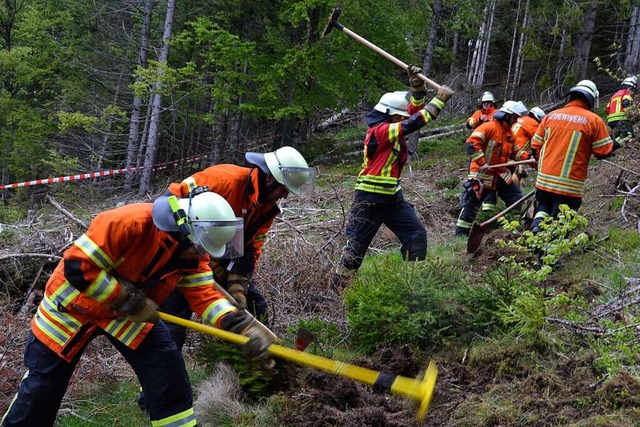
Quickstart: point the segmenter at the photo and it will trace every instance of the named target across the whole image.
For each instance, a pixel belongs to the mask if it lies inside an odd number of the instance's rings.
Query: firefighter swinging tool
[[[336,7],[333,12],[321,37],[328,35],[334,27],[341,31],[347,35],[395,64],[399,67],[408,71],[408,65],[362,37],[342,25],[338,20],[338,18],[341,13],[340,7]],[[442,86],[420,73],[415,74],[428,85],[438,91]]]
[[[377,371],[303,352],[275,344],[271,344],[267,350],[270,356],[277,357],[298,364],[310,367],[343,377],[351,379],[373,386],[374,390],[387,391],[400,396],[411,398],[419,404],[417,415],[418,420],[424,420],[434,393],[437,374],[437,368],[434,362],[430,362],[423,376],[413,379]],[[159,319],[208,334],[237,345],[242,345],[248,341],[247,337],[164,313],[158,311]]]
[[[531,197],[535,194],[535,189],[530,192],[519,199],[511,205],[491,218],[478,225],[475,221],[473,224],[467,242],[467,253],[473,253],[477,251],[486,232],[487,226],[494,222],[516,207],[521,203]]]

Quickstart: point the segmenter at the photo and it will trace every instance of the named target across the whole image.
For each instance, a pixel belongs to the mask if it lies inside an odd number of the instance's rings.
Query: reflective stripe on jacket
[[[516,160],[527,160],[530,156],[531,139],[537,130],[539,123],[533,118],[529,116],[525,116],[517,119],[511,129],[515,139],[515,149],[517,153],[515,157]]]
[[[480,167],[486,163],[490,165],[508,162],[510,159],[514,159],[516,154],[516,149],[514,143],[514,138],[511,129],[508,124],[496,120],[492,120],[481,125],[474,130],[466,142],[467,148],[471,158],[469,173],[469,178],[476,177],[482,179],[485,188],[490,189],[494,189],[496,185],[496,179],[499,175],[509,185],[512,181],[512,174],[510,170],[505,167],[487,170],[483,172],[479,172]]]
[[[606,119],[607,123],[615,122],[623,120],[628,120],[625,110],[632,105],[633,101],[630,90],[626,88],[617,91],[610,99],[606,107],[605,112],[607,115]]]
[[[248,256],[254,256],[252,266],[256,265],[261,254],[263,245],[269,230],[280,211],[276,203],[266,203],[262,204],[258,201],[262,199],[258,168],[249,168],[228,164],[219,164],[207,168],[190,176],[180,183],[171,183],[168,189],[171,193],[181,197],[186,197],[191,190],[198,186],[207,186],[210,190],[222,196],[233,208],[235,215],[244,219],[244,231],[245,247],[251,245],[253,250],[245,250]],[[212,268],[217,269],[216,262],[212,259]],[[216,277],[223,276],[216,273]]]
[[[532,147],[539,157],[536,187],[543,190],[562,195],[574,197],[583,197],[589,162],[592,154],[598,157],[606,157],[613,151],[613,143],[603,119],[588,109],[588,105],[580,100],[575,100],[566,104],[564,108],[552,112],[544,117],[532,140]]]
[[[407,161],[407,148],[405,136],[418,130],[428,123],[434,120],[445,105],[443,101],[435,96],[425,108],[421,109],[423,104],[409,103],[408,113],[413,114],[405,120],[395,123],[384,122],[369,128],[364,142],[363,161],[362,169],[357,178],[355,189],[366,193],[371,193],[379,195],[386,199],[388,203],[394,203],[395,195],[401,190],[400,181],[402,170]]]
[[[207,256],[190,259],[180,259],[182,252],[192,244],[179,242],[171,235],[158,229],[153,223],[151,215],[152,203],[136,203],[101,213],[93,220],[87,232],[74,242],[73,246],[67,250],[46,284],[44,296],[32,321],[32,330],[41,341],[66,361],[70,361],[82,348],[95,328],[100,328],[134,350],[153,326],[149,323],[132,322],[123,318],[122,314],[107,307],[122,291],[118,277],[131,282],[157,303],[161,303],[176,286],[183,292],[193,311],[209,324],[218,325],[221,317],[236,309],[213,288],[213,279]]]

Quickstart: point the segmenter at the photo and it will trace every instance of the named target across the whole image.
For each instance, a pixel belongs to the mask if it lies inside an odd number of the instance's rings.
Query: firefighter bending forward
[[[242,220],[236,218],[232,209],[223,197],[211,192],[202,192],[186,198],[164,197],[152,203],[136,203],[100,213],[92,222],[88,230],[67,250],[46,284],[44,296],[31,323],[31,330],[25,347],[24,362],[28,369],[16,395],[2,421],[4,427],[52,426],[74,370],[87,344],[98,335],[104,335],[121,354],[134,370],[144,391],[152,426],[196,426],[190,383],[181,354],[172,340],[165,324],[158,320],[157,306],[176,287],[184,294],[191,308],[208,324],[250,337],[245,349],[249,357],[263,354],[271,343],[268,337],[254,326],[254,320],[236,308],[214,289],[208,255],[220,256],[232,245],[242,245]]]

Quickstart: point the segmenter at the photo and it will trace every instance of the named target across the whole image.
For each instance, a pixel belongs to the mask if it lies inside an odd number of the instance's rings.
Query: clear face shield
[[[296,195],[307,195],[312,193],[313,191],[316,173],[316,170],[312,168],[296,167],[281,167],[285,187],[292,193]]]
[[[214,258],[238,258],[243,256],[244,252],[244,230],[242,217],[234,220],[216,221],[191,221],[190,223],[193,233],[189,236],[200,253],[207,253]]]

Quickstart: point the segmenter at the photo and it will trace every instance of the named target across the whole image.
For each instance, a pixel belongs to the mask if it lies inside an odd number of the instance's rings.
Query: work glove
[[[444,85],[439,88],[436,96],[444,102],[446,103],[450,98],[454,92],[451,88],[445,85]]]
[[[142,291],[138,289],[131,283],[123,279],[118,279],[120,286],[120,293],[116,299],[109,305],[110,308],[125,314],[125,318],[130,321],[156,323],[159,319],[157,312],[158,306],[155,302],[147,297]]]
[[[247,310],[247,301],[246,296],[248,291],[249,281],[246,277],[233,273],[229,273],[227,280],[227,285],[226,287],[228,292],[234,299],[236,303],[236,307],[240,310]]]
[[[221,321],[222,329],[248,337],[250,340],[241,346],[241,350],[244,356],[248,358],[256,358],[266,356],[268,347],[273,343],[272,339],[263,329],[258,326],[258,322],[245,311],[236,311],[226,314]]]
[[[480,200],[483,189],[483,182],[479,179],[468,179],[463,185],[464,191],[468,196],[464,199],[468,200],[469,197],[474,197],[479,200]]]
[[[421,68],[414,65],[409,65],[407,68],[407,72],[412,92],[426,92],[426,88],[425,83],[418,75],[422,72]]]
[[[453,90],[446,86],[441,86],[436,95],[424,108],[431,116],[434,120],[438,117],[440,112],[443,107],[442,103],[446,103],[453,93]]]

